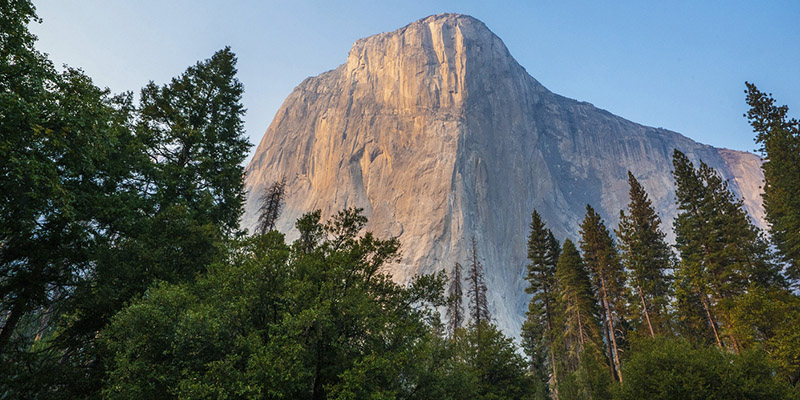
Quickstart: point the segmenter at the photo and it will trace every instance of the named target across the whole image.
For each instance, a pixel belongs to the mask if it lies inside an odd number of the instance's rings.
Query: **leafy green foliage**
[[[13,0],[0,3],[0,246],[0,398],[130,398],[491,399],[538,398],[582,399],[631,398],[797,398],[800,381],[800,297],[788,290],[766,244],[720,176],[702,162],[697,170],[680,151],[674,158],[679,214],[675,228],[681,261],[677,268],[673,304],[666,304],[671,292],[665,278],[671,256],[654,210],[639,182],[630,173],[631,200],[617,230],[628,287],[609,232],[591,207],[581,228],[584,259],[569,239],[562,248],[534,211],[528,245],[530,302],[521,337],[527,362],[512,341],[491,324],[480,262],[474,240],[470,269],[473,324],[465,328],[451,322],[447,338],[438,311],[444,305],[445,274],[419,276],[403,287],[392,281],[382,267],[397,260],[400,243],[362,233],[367,221],[359,209],[343,210],[323,224],[318,210],[297,220],[299,238],[289,246],[274,228],[284,185],[275,186],[261,234],[244,238],[237,228],[243,201],[242,164],[249,146],[242,132],[242,85],[236,78],[236,58],[227,47],[164,85],[147,84],[136,107],[130,94],[113,96],[77,69],[58,72],[38,50],[26,24],[39,21],[29,0]],[[798,122],[787,117],[788,110],[748,83],[749,118],[767,159],[765,203],[774,241],[792,278],[798,278]],[[624,317],[637,314],[655,320],[653,331],[674,332],[693,340],[639,337],[621,358],[615,340],[623,340]],[[614,384],[609,359],[623,370],[624,385]],[[644,330],[641,316],[633,317],[633,329]],[[461,297],[451,284],[450,299]],[[676,311],[668,323],[665,309]],[[601,318],[610,336],[601,334]]]
[[[633,399],[786,399],[797,398],[797,393],[784,383],[773,379],[774,369],[757,349],[737,356],[724,352],[712,347],[696,347],[682,339],[655,338],[638,341],[634,346],[634,352],[623,367],[626,380],[615,397],[622,400]]]
[[[29,1],[9,1],[0,4],[0,152],[0,249],[0,392],[5,397],[31,398],[38,392],[47,393],[56,389],[40,371],[52,371],[54,376],[65,376],[58,362],[63,354],[53,348],[51,337],[66,302],[93,272],[97,261],[117,245],[116,239],[127,232],[134,219],[132,215],[138,204],[139,187],[134,178],[138,169],[146,159],[131,129],[133,109],[131,95],[112,96],[108,91],[98,88],[81,71],[69,68],[59,73],[47,58],[34,49],[35,37],[27,30],[27,24],[38,20]]]
[[[366,222],[359,210],[350,209],[339,213],[326,224],[318,224],[313,230],[325,232],[310,250],[298,241],[292,247],[284,245],[280,234],[273,232],[248,239],[232,252],[230,261],[217,263],[198,282],[173,285],[164,284],[149,291],[145,298],[119,313],[103,336],[114,357],[105,394],[113,398],[133,398],[141,395],[203,397],[229,393],[235,397],[360,398],[367,396],[405,397],[417,390],[415,360],[430,335],[426,321],[433,317],[432,307],[443,305],[444,276],[422,276],[403,289],[379,270],[385,263],[395,259],[398,248],[396,240],[378,240],[369,233],[356,237]]]
[[[483,399],[518,399],[527,398],[531,395],[535,386],[533,380],[526,374],[527,364],[519,354],[511,339],[507,338],[492,324],[482,321],[482,326],[472,325],[467,330],[459,330],[454,343],[454,358],[462,363],[469,376],[474,377],[476,398]]]
[[[745,348],[763,348],[777,368],[778,374],[787,381],[795,385],[800,384],[800,329],[800,298],[787,290],[772,288],[755,288],[737,299],[731,311],[731,317],[738,337]]]
[[[29,1],[13,1],[0,4],[0,103],[3,111],[0,115],[0,172],[5,177],[0,182],[0,274],[0,311],[3,315],[0,342],[4,381],[38,381],[35,389],[55,396],[88,396],[95,392],[104,372],[102,350],[96,344],[96,335],[125,303],[142,295],[155,281],[179,282],[192,280],[222,254],[223,242],[237,230],[243,199],[242,165],[248,145],[242,130],[241,84],[235,79],[235,58],[228,48],[193,67],[169,85],[159,88],[152,84],[143,90],[141,108],[135,109],[131,94],[116,96],[98,88],[80,71],[69,68],[59,74],[45,56],[34,50],[35,37],[28,32],[26,24],[37,19]],[[20,397],[33,397],[21,391]]]
[[[139,116],[136,132],[146,144],[148,153],[154,164],[148,176],[153,182],[147,189],[147,194],[152,196],[160,208],[178,204],[185,205],[201,222],[209,221],[226,233],[237,230],[244,200],[243,163],[250,145],[244,135],[242,118],[244,111],[241,101],[243,87],[236,77],[236,59],[229,47],[215,53],[210,59],[198,63],[166,85],[158,86],[151,82],[142,89]]]

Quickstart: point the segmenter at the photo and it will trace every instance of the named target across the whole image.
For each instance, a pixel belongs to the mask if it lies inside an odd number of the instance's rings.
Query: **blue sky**
[[[334,68],[343,63],[352,44],[358,38],[396,29],[425,16],[445,12],[466,13],[481,20],[505,42],[513,56],[539,81],[556,93],[590,103],[638,123],[675,130],[701,142],[739,150],[754,150],[753,135],[744,117],[744,80],[752,81],[790,107],[790,114],[800,117],[800,1],[527,1],[511,2],[473,1],[258,1],[50,0],[34,2],[44,22],[30,27],[40,38],[38,46],[56,63],[82,68],[100,85],[116,91],[137,91],[151,79],[160,84],[228,44],[239,57],[239,78],[245,86],[246,131],[256,146],[284,98],[305,78]]]

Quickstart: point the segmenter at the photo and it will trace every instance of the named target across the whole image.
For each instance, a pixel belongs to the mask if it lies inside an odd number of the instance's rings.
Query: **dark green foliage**
[[[248,239],[232,252],[230,261],[215,264],[207,274],[194,283],[161,286],[150,290],[143,300],[127,308],[116,317],[103,336],[114,357],[104,395],[113,398],[215,397],[223,393],[242,398],[363,398],[375,395],[408,398],[424,377],[417,376],[416,360],[427,348],[428,329],[425,321],[432,316],[431,306],[442,306],[443,276],[425,276],[417,278],[405,289],[378,271],[384,263],[394,260],[398,249],[396,240],[378,240],[368,233],[356,237],[365,222],[358,210],[345,210],[317,229],[324,232],[308,253],[300,251],[303,246],[284,246],[281,234],[273,232]]]
[[[367,222],[360,210],[347,209],[322,224],[319,210],[297,220],[299,239],[289,246],[274,228],[283,195],[283,180],[272,187],[259,235],[244,238],[238,227],[243,198],[242,163],[249,145],[242,134],[242,85],[236,78],[236,56],[226,47],[161,87],[151,83],[142,90],[140,107],[134,107],[132,95],[112,96],[75,68],[60,72],[36,49],[26,24],[38,21],[30,1],[13,0],[0,3],[0,204],[0,399],[99,398],[504,399],[557,397],[563,399],[652,398],[797,398],[800,379],[800,299],[787,289],[764,241],[720,176],[703,163],[697,170],[679,151],[674,155],[680,212],[675,228],[682,260],[677,270],[673,322],[666,322],[666,273],[671,261],[659,221],[642,187],[630,174],[631,202],[617,230],[633,296],[626,297],[613,241],[601,218],[589,207],[582,229],[585,264],[572,241],[565,241],[562,256],[557,242],[535,211],[528,244],[530,305],[521,335],[528,362],[490,320],[481,263],[473,240],[467,294],[471,297],[472,325],[460,327],[460,268],[451,277],[449,303],[444,299],[445,274],[418,276],[403,287],[391,280],[382,267],[397,260],[399,242],[361,233]],[[786,118],[787,110],[748,83],[749,118],[766,155],[766,206],[775,241],[792,276],[798,278],[798,121]],[[654,331],[670,329],[696,342],[640,339],[612,362],[622,364],[624,385],[614,384],[604,349],[620,354],[613,342],[623,340],[625,299],[633,305],[633,328],[643,331],[642,313],[654,319]],[[448,338],[437,310],[449,304]],[[603,337],[600,322],[603,316],[610,336]]]
[[[718,173],[702,162],[697,170],[684,154],[675,150],[673,163],[678,207],[680,212],[675,221],[676,245],[682,258],[676,273],[679,280],[676,289],[678,298],[687,299],[679,304],[690,308],[696,299],[702,307],[710,328],[719,346],[723,343],[717,328],[722,327],[729,339],[727,345],[738,351],[738,345],[726,311],[735,297],[742,294],[750,287],[780,287],[784,284],[778,271],[772,263],[766,242],[749,220],[742,207],[741,201],[736,199]],[[696,310],[678,309],[686,316],[699,314]],[[697,335],[707,335],[699,331]]]
[[[307,224],[302,230],[321,232],[310,248],[298,241],[292,246],[283,245],[283,236],[274,231],[246,239],[230,250],[228,260],[216,263],[195,283],[163,284],[149,290],[144,298],[121,311],[102,337],[112,355],[104,396],[108,398],[161,398],[188,397],[350,399],[373,398],[513,399],[528,398],[534,385],[526,373],[526,364],[511,341],[488,322],[457,329],[449,341],[432,334],[430,320],[438,317],[433,308],[444,305],[444,275],[416,277],[406,288],[393,283],[388,275],[378,272],[383,264],[395,259],[398,249],[396,240],[377,240],[369,233],[357,237],[366,222],[359,210],[350,209],[339,213],[326,224],[311,228],[320,213],[311,213],[297,222]]]
[[[582,357],[579,361],[577,369],[563,376],[562,380],[559,384],[559,390],[558,395],[560,400],[575,400],[594,399],[599,400],[610,399],[616,383],[608,372],[609,372],[607,364],[596,357]]]
[[[527,313],[527,318],[522,327],[522,345],[530,360],[531,373],[546,387],[552,376],[554,388],[558,386],[558,371],[553,348],[555,344],[554,322],[556,318],[557,293],[556,288],[556,266],[560,250],[560,246],[550,230],[546,228],[544,222],[538,212],[533,210],[528,241],[528,258],[530,262],[527,268],[526,278],[530,284],[526,292],[532,294]]]
[[[771,95],[758,90],[754,84],[746,82],[747,103],[750,107],[746,115],[756,134],[755,140],[760,146],[759,150],[767,158],[762,166],[765,178],[763,202],[767,215],[767,219],[771,225],[770,231],[773,241],[787,264],[787,273],[795,280],[800,279],[800,194],[800,130],[800,121],[788,117],[788,107],[776,105]]]
[[[629,297],[628,302],[631,308],[628,317],[634,331],[640,336],[646,335],[653,336],[666,330],[668,323],[667,310],[670,292],[669,287],[669,270],[673,267],[672,262],[673,254],[665,239],[665,233],[661,231],[661,220],[656,213],[644,189],[632,173],[628,172],[628,178],[630,186],[630,202],[626,211],[620,211],[620,221],[616,233],[619,240],[620,255],[623,264],[628,272],[628,284],[633,290]]]
[[[611,377],[603,352],[603,342],[601,330],[600,313],[592,287],[589,275],[577,249],[571,240],[565,239],[557,266],[556,277],[559,290],[560,315],[559,322],[563,327],[559,336],[559,344],[556,354],[559,364],[559,383],[558,387],[560,399],[581,398],[604,398],[611,381]]]
[[[521,346],[528,358],[528,369],[531,377],[541,389],[541,397],[547,397],[550,391],[549,383],[552,375],[555,384],[557,381],[552,373],[553,367],[550,361],[551,360],[550,351],[552,346],[548,336],[547,325],[541,320],[541,316],[545,315],[545,311],[535,302],[531,301],[528,308],[527,319],[523,322],[520,334],[521,342]]]
[[[134,178],[137,170],[146,159],[130,128],[132,115],[131,95],[127,94],[115,97],[94,85],[81,71],[69,68],[59,74],[45,56],[34,49],[35,37],[28,32],[26,24],[38,20],[29,1],[7,1],[0,4],[0,174],[0,261],[0,386],[0,396],[26,398],[39,391],[50,390],[48,378],[59,375],[60,352],[53,351],[50,339],[66,299],[91,276],[97,260],[113,249],[119,236],[125,234],[133,222],[133,209],[137,208],[140,188]],[[47,371],[55,375],[43,375],[40,371]]]
[[[455,360],[459,360],[474,380],[475,399],[517,399],[530,398],[538,384],[527,375],[527,363],[517,352],[512,340],[506,337],[493,325],[481,320],[480,325],[473,324],[467,330],[459,330],[454,341],[454,349],[453,356]]]
[[[244,135],[242,118],[244,111],[241,101],[243,87],[236,77],[236,57],[228,47],[217,52],[209,59],[198,63],[166,85],[158,86],[151,82],[142,89],[137,134],[146,143],[148,154],[155,163],[147,178],[153,182],[147,188],[147,192],[161,208],[179,204],[186,206],[202,222],[208,221],[225,233],[237,230],[242,211],[244,195],[242,163],[250,146]]]
[[[597,301],[600,305],[601,315],[608,351],[609,365],[613,365],[617,378],[622,382],[620,367],[620,348],[625,339],[624,331],[625,299],[625,273],[620,262],[614,242],[602,219],[591,206],[587,205],[587,213],[580,226],[581,239],[580,244],[585,264],[592,277],[593,290],[597,297]]]
[[[139,296],[156,281],[179,282],[192,280],[222,254],[223,242],[237,230],[243,196],[242,165],[248,145],[242,133],[241,85],[235,78],[235,58],[228,48],[190,69],[170,85],[158,88],[151,84],[143,91],[141,109],[134,109],[131,94],[115,97],[93,85],[90,79],[74,68],[58,74],[49,61],[33,49],[34,38],[24,25],[37,19],[28,1],[2,3],[0,45],[0,132],[0,169],[5,178],[0,181],[0,248],[2,327],[0,331],[0,365],[14,372],[1,371],[5,386],[9,380],[37,382],[10,396],[34,397],[24,390],[47,392],[51,397],[90,397],[96,390],[104,372],[103,349],[97,346],[96,335],[125,303]]]
[[[64,313],[53,341],[64,353],[63,359],[78,371],[87,369],[94,386],[91,391],[99,390],[105,361],[105,350],[97,345],[96,336],[117,312],[157,282],[179,283],[192,281],[214,262],[224,256],[225,243],[236,233],[243,202],[243,160],[249,145],[243,135],[241,98],[242,88],[235,76],[235,56],[226,48],[194,66],[167,85],[159,87],[151,83],[142,90],[135,135],[138,146],[134,150],[147,160],[134,168],[129,183],[136,188],[132,203],[116,210],[130,223],[113,235],[114,245],[95,259],[93,270],[64,304]],[[71,388],[69,380],[62,385]]]
[[[773,378],[774,370],[762,354],[757,350],[746,352],[738,356],[729,354],[712,347],[696,347],[683,339],[656,338],[638,341],[633,348],[634,352],[622,368],[626,378],[616,398],[623,400],[632,399],[704,399],[792,399],[798,397],[789,386]]]

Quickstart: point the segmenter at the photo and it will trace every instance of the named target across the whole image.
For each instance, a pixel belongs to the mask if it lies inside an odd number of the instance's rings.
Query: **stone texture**
[[[756,155],[703,145],[672,131],[638,125],[586,103],[555,95],[534,79],[513,59],[503,42],[478,20],[464,15],[442,14],[422,19],[398,30],[361,39],[354,44],[344,65],[304,81],[289,95],[266,132],[247,170],[246,183],[249,190],[243,227],[255,226],[258,195],[268,183],[284,175],[287,179],[287,205],[277,227],[294,239],[293,222],[303,213],[320,208],[326,217],[347,206],[363,207],[370,220],[367,228],[382,237],[397,236],[402,243],[403,261],[388,268],[397,281],[404,282],[415,274],[450,269],[455,261],[466,262],[470,238],[475,236],[486,269],[490,308],[501,328],[512,335],[518,333],[530,297],[524,293],[527,229],[531,212],[536,207],[559,239],[576,238],[587,202],[593,205],[612,228],[616,226],[620,209],[627,203],[627,170],[632,171],[646,188],[668,228],[676,213],[671,172],[671,152],[676,147],[694,160],[701,159],[719,171],[742,198],[751,217],[763,228],[764,216],[760,197],[761,161]]]

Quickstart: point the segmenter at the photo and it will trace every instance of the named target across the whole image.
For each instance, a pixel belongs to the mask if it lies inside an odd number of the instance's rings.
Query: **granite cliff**
[[[370,221],[367,228],[382,237],[395,236],[402,242],[403,260],[389,268],[396,281],[405,281],[415,274],[450,269],[456,261],[466,262],[470,238],[475,237],[486,269],[490,308],[500,327],[515,335],[523,320],[529,297],[525,292],[526,242],[531,211],[537,208],[558,238],[576,238],[587,202],[593,205],[612,228],[616,227],[619,211],[627,202],[627,170],[632,171],[646,188],[669,229],[676,212],[671,172],[671,153],[675,147],[695,160],[701,159],[719,171],[742,198],[751,217],[763,227],[764,215],[760,200],[761,160],[754,154],[710,147],[671,131],[642,126],[585,103],[551,93],[514,60],[501,40],[479,21],[465,15],[443,14],[424,18],[398,30],[357,40],[344,65],[304,81],[289,95],[268,128],[247,169],[246,184],[249,190],[243,226],[250,229],[255,223],[260,191],[279,176],[287,177],[286,207],[277,227],[294,239],[293,222],[305,212],[320,208],[326,217],[345,207],[363,207]]]

